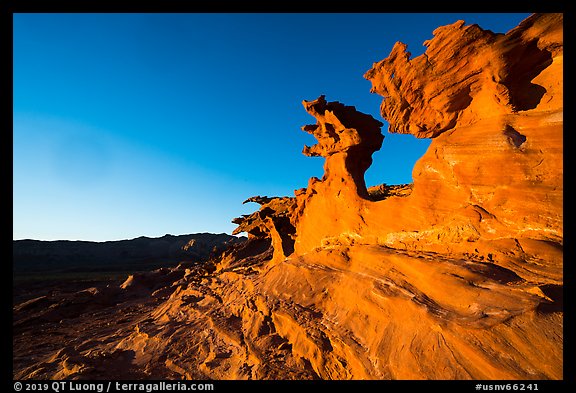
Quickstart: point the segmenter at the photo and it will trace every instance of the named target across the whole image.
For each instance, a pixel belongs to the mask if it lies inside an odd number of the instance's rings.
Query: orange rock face
[[[462,21],[436,30],[425,54],[411,60],[403,45],[397,44],[388,58],[376,64],[365,75],[373,84],[372,91],[385,96],[381,108],[383,117],[390,121],[390,132],[411,133],[418,137],[432,137],[433,141],[427,152],[418,162],[413,170],[414,192],[410,197],[400,201],[385,201],[373,208],[375,216],[389,216],[388,222],[378,222],[384,227],[376,232],[389,232],[382,241],[390,246],[403,237],[406,247],[425,248],[435,243],[434,239],[438,234],[444,244],[448,231],[452,240],[465,243],[455,248],[472,248],[474,242],[495,244],[506,238],[516,241],[539,242],[543,248],[562,248],[563,171],[562,16],[553,14],[533,15],[505,35],[496,35],[477,26],[465,26]],[[556,259],[550,267],[550,274],[557,278],[561,275],[560,265]],[[434,244],[434,249],[451,249],[455,247]]]
[[[310,102],[304,101],[303,104],[308,113],[316,118],[316,124],[304,126],[303,130],[318,138],[318,144],[311,147],[306,146],[303,151],[305,155],[326,157],[323,179],[311,178],[307,189],[296,192],[297,206],[293,220],[296,229],[295,246],[296,253],[302,253],[326,243],[327,239],[349,232],[355,232],[364,225],[362,214],[365,202],[370,198],[364,180],[364,174],[372,162],[371,155],[381,147],[384,138],[381,132],[382,123],[365,114],[358,112],[355,108],[335,102],[327,103],[322,95],[319,99]]]
[[[382,123],[345,105],[320,98],[302,103],[317,124],[302,127],[317,138],[319,144],[304,148],[304,154],[326,157],[324,177],[311,179],[307,188],[295,191],[295,197],[248,199],[261,205],[257,212],[234,220],[239,226],[237,232],[249,232],[249,241],[233,247],[208,264],[188,269],[181,267],[145,276],[147,285],[152,277],[178,277],[176,281],[153,288],[156,298],[140,316],[111,335],[82,343],[67,352],[56,352],[44,362],[18,371],[17,378],[49,378],[56,375],[97,378],[103,353],[113,360],[120,353],[131,353],[128,375],[151,378],[289,379],[561,379],[563,371],[563,280],[562,15],[534,15],[506,34],[497,34],[460,22],[436,29],[424,55],[411,59],[404,44],[396,43],[389,57],[376,64],[365,75],[373,84],[372,91],[384,96],[381,116],[389,122],[391,131],[434,139],[426,154],[415,165],[412,184],[366,188],[363,176],[375,151],[386,145],[380,130]],[[132,302],[131,291],[140,288],[134,278],[119,289]]]
[[[424,43],[428,50],[422,55],[411,60],[406,45],[399,42],[394,46],[389,57],[375,64],[364,76],[373,83],[372,91],[385,97],[381,107],[382,115],[390,124],[389,132],[412,134],[418,137],[435,137],[449,130],[474,123],[482,119],[521,112],[537,108],[556,109],[562,106],[562,92],[557,80],[549,86],[542,85],[535,78],[556,62],[553,72],[557,76],[558,66],[562,64],[562,15],[548,14],[529,18],[507,34],[496,34],[474,25],[466,26],[464,20],[434,30],[434,38]],[[555,100],[555,105],[541,104],[544,94]]]

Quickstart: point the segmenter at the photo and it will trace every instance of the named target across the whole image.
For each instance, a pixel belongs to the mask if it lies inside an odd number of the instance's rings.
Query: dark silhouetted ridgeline
[[[158,238],[140,237],[128,240],[98,242],[86,241],[72,241],[60,240],[56,241],[18,240],[13,241],[13,268],[15,274],[28,274],[42,272],[91,272],[114,271],[147,270],[181,262],[202,262],[207,260],[211,254],[220,252],[233,244],[247,240],[243,237],[238,237],[222,234],[200,233],[174,236],[168,234]]]

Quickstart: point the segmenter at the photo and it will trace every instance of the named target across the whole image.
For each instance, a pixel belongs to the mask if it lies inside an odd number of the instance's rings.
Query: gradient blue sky
[[[340,101],[383,121],[379,114],[380,97],[369,92],[370,84],[362,76],[374,63],[386,57],[396,41],[405,42],[414,57],[424,52],[423,41],[430,39],[435,28],[461,19],[496,32],[507,32],[530,14],[85,14],[14,14],[13,137],[13,238],[88,240],[99,241],[202,232],[229,233],[235,228],[230,219],[256,210],[258,206],[241,202],[252,195],[293,195],[293,190],[306,186],[310,176],[322,176],[323,159],[302,156],[302,147],[316,141],[299,128],[315,121],[302,108],[301,100],[312,100],[324,93],[328,101]],[[374,163],[365,176],[368,185],[411,183],[414,162],[426,151],[430,141],[385,132],[383,148],[374,155]]]

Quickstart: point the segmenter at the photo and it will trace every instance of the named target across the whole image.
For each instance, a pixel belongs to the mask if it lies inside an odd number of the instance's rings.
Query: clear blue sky
[[[201,232],[230,233],[235,228],[230,219],[256,210],[258,206],[241,202],[252,195],[293,195],[293,190],[306,186],[310,176],[322,176],[323,159],[302,156],[302,147],[316,142],[299,127],[315,121],[302,108],[301,100],[313,100],[323,93],[329,101],[340,101],[383,121],[379,114],[380,97],[369,93],[370,85],[362,76],[374,63],[386,57],[396,41],[405,42],[414,57],[424,52],[423,41],[430,39],[435,28],[461,19],[496,32],[507,32],[529,14],[87,14],[14,14],[13,190],[13,238],[89,240],[98,241]],[[413,165],[431,143],[408,135],[387,134],[385,123],[383,148],[374,155],[374,163],[365,176],[368,185],[411,183]]]

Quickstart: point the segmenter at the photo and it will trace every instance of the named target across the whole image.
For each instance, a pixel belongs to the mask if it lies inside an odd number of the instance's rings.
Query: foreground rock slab
[[[326,157],[323,178],[311,178],[307,187],[296,191],[293,197],[254,197],[246,200],[261,205],[255,213],[234,219],[239,232],[248,232],[248,240],[230,247],[204,264],[161,269],[129,278],[122,283],[42,296],[14,305],[15,378],[294,379],[475,379],[522,380],[561,379],[563,375],[563,187],[562,14],[535,14],[504,35],[459,22],[436,29],[425,54],[411,60],[405,44],[397,43],[389,57],[374,65],[365,75],[373,84],[372,91],[384,96],[381,116],[389,122],[391,131],[434,139],[427,152],[413,168],[414,184],[366,187],[363,176],[375,151],[387,145],[380,131],[381,122],[346,105],[320,97],[302,104],[317,123],[302,127],[319,141],[303,150],[305,155]],[[27,357],[34,346],[37,357]]]

